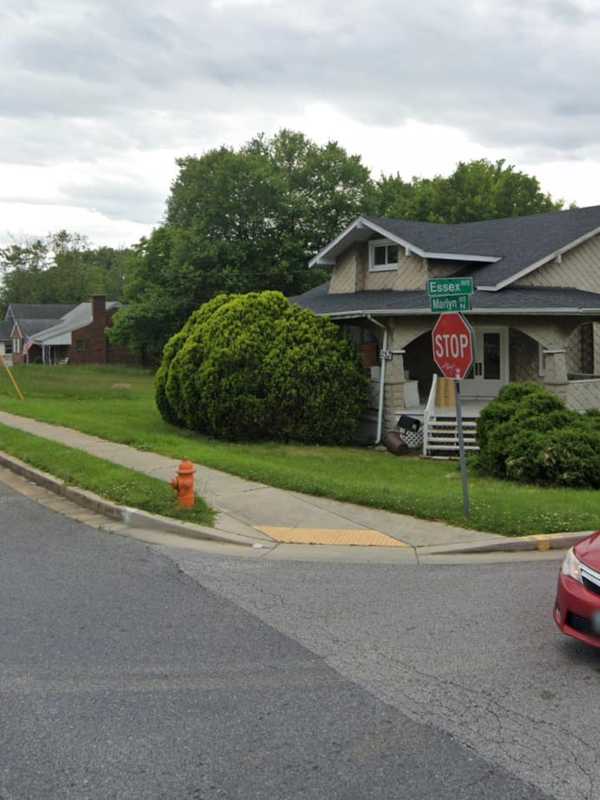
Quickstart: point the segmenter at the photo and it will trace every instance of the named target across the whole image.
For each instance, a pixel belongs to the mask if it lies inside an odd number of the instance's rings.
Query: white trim
[[[396,271],[399,267],[399,256],[400,256],[398,244],[387,239],[377,239],[368,241],[369,251],[368,272],[377,272]],[[397,251],[397,258],[395,262],[389,261],[382,265],[376,265],[374,256],[376,247],[395,247]]]
[[[502,289],[534,271],[549,262],[560,257],[562,262],[562,255],[574,248],[587,241],[600,233],[600,227],[598,227],[547,255],[517,272],[506,279],[493,286],[486,286],[478,285],[477,289],[483,291],[498,291]]]
[[[510,315],[514,316],[525,315],[538,315],[543,314],[547,315],[592,316],[600,316],[600,308],[590,309],[556,308],[506,309],[474,309],[465,313],[469,317],[473,315]],[[389,308],[381,309],[353,310],[341,312],[312,312],[320,316],[327,316],[333,318],[361,318],[369,315],[388,316],[431,316],[433,323],[436,317],[426,306],[419,309],[397,309]]]
[[[428,252],[379,225],[361,216],[347,227],[344,231],[317,254],[309,263],[309,268],[318,265],[334,265],[336,260],[326,259],[327,254],[334,248],[343,241],[346,236],[354,230],[359,230],[366,227],[385,238],[403,247],[407,250],[424,258],[432,258],[489,263],[495,263],[501,260],[501,257],[495,256],[467,254],[456,254]]]

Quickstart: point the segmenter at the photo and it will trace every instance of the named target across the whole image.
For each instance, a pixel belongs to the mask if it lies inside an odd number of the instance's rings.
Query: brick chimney
[[[106,325],[106,296],[98,294],[99,295],[93,295],[91,299],[93,324],[100,325],[104,328]]]

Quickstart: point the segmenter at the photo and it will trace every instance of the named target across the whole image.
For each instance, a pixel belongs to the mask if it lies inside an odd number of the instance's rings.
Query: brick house
[[[63,363],[76,364],[140,364],[139,357],[123,347],[109,343],[106,330],[111,327],[114,314],[122,305],[116,301],[107,301],[103,295],[95,295],[90,301],[74,305],[54,305],[50,304],[28,305],[13,304],[8,307],[5,320],[11,328],[10,347],[13,363],[39,362],[49,364]]]
[[[408,414],[421,420],[427,438],[428,422],[445,416],[452,440],[451,409],[440,412],[438,372],[432,359],[431,330],[438,316],[431,313],[425,283],[431,277],[472,276],[476,290],[472,300],[472,311],[466,314],[475,332],[475,365],[461,389],[467,405],[467,417],[472,426],[482,407],[508,382],[529,380],[541,382],[574,409],[600,408],[600,206],[553,213],[453,225],[361,216],[313,258],[311,264],[330,267],[331,281],[294,299],[298,304],[340,322],[363,349],[374,348],[378,353],[376,365],[370,367],[372,391],[371,435],[375,438],[395,427],[399,414]],[[449,440],[447,451],[456,446]]]

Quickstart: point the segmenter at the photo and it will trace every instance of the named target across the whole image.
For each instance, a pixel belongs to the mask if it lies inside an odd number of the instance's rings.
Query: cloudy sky
[[[0,243],[63,228],[87,234],[93,242],[117,245],[135,242],[160,221],[177,157],[224,143],[238,145],[260,130],[270,133],[284,126],[301,130],[320,142],[333,139],[360,155],[375,173],[399,171],[404,177],[450,172],[458,159],[503,157],[538,176],[547,191],[580,205],[600,204],[600,3],[596,0],[343,0],[197,0],[1,0],[0,21]]]

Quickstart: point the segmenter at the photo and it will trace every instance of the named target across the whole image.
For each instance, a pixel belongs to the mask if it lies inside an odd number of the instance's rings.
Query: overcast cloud
[[[39,235],[61,226],[88,234],[95,242],[131,243],[160,221],[177,157],[223,143],[238,145],[260,130],[270,133],[283,126],[298,128],[322,142],[331,137],[362,157],[374,171],[399,171],[406,177],[450,171],[457,159],[505,157],[539,176],[547,190],[581,205],[600,204],[600,101],[596,85],[600,71],[600,5],[594,0],[471,0],[406,2],[395,0],[345,0],[343,6],[323,0],[280,2],[273,0],[172,0],[171,5],[153,0],[52,0],[3,0],[0,16],[0,236]]]

